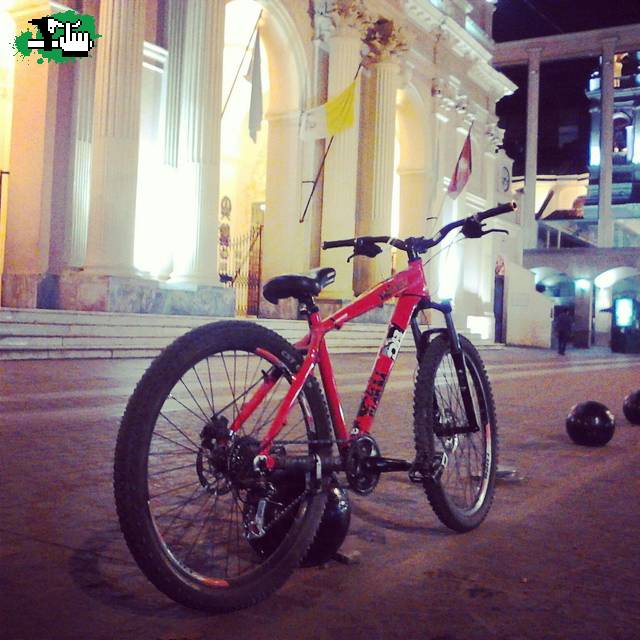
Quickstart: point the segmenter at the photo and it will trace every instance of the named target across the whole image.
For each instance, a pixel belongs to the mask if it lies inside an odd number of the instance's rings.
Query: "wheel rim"
[[[260,570],[266,560],[285,546],[284,539],[304,517],[307,496],[304,481],[279,479],[262,488],[255,483],[252,461],[258,446],[289,386],[290,376],[284,367],[272,364],[274,358],[261,349],[261,354],[239,349],[212,354],[193,364],[176,379],[159,407],[150,437],[146,469],[148,510],[157,539],[170,564],[182,574],[207,586],[224,588],[248,578]],[[279,437],[273,444],[290,455],[302,455],[314,450],[315,444],[309,441],[309,433],[315,433],[311,412],[302,392]],[[281,373],[272,390],[250,418],[233,438],[219,437],[221,433],[228,434],[228,429],[251,394],[261,384],[264,374],[275,370]],[[262,528],[256,528],[256,515],[262,500]],[[256,544],[256,533],[269,540],[269,544]]]
[[[468,423],[454,363],[450,351],[443,356],[436,373],[434,403],[434,454],[443,466],[439,484],[449,503],[455,508],[469,517],[482,507],[489,487],[493,454],[490,419],[487,410],[487,399],[484,395],[478,370],[472,360],[465,355],[465,362],[470,382],[469,386],[475,413],[480,425],[479,432],[456,434],[450,434],[451,427],[467,427]]]

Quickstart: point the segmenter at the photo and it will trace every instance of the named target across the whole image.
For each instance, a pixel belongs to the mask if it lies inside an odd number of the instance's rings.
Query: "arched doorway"
[[[308,266],[309,243],[304,241],[304,231],[297,221],[300,198],[300,145],[298,132],[300,111],[303,103],[301,89],[306,72],[303,47],[290,15],[278,2],[263,3],[256,0],[232,0],[226,5],[223,96],[228,100],[222,123],[221,158],[221,201],[226,206],[220,211],[221,257],[227,263],[218,265],[236,289],[238,313],[262,314],[260,295],[261,282],[284,271],[298,271]],[[251,136],[250,107],[257,89],[245,77],[248,73],[257,36],[260,42],[262,116],[258,130]],[[288,241],[284,248],[283,237]]]

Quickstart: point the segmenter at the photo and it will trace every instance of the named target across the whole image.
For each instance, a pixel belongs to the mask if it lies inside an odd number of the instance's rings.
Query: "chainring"
[[[351,489],[361,495],[366,495],[371,493],[377,485],[380,477],[380,472],[367,468],[364,462],[367,458],[380,456],[380,451],[378,446],[373,437],[369,435],[361,435],[351,441],[347,455],[345,469],[348,482]]]

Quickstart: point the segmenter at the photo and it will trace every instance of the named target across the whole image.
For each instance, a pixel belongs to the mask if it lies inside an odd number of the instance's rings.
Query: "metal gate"
[[[261,253],[262,225],[253,225],[248,233],[233,237],[228,240],[228,257],[220,274],[220,279],[226,286],[233,287],[236,292],[236,315],[257,315],[259,306],[261,277]]]

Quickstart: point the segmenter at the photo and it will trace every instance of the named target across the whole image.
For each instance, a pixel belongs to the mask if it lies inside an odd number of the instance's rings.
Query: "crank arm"
[[[401,459],[387,458],[379,456],[373,456],[367,458],[362,461],[363,466],[367,472],[384,473],[388,472],[407,471],[411,470],[412,464],[411,462]]]

